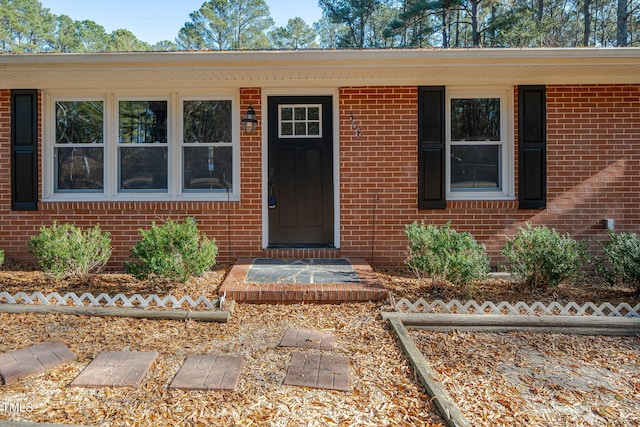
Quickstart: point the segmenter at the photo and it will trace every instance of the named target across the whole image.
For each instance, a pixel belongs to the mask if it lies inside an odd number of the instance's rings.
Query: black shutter
[[[446,209],[445,183],[445,89],[442,85],[434,87],[420,87],[418,94],[418,137],[419,141],[418,154],[418,165],[419,169],[418,182],[418,205],[419,209]]]
[[[518,145],[519,171],[518,175],[519,209],[546,209],[546,95],[545,86],[519,86],[518,91]]]
[[[38,198],[38,178],[37,157],[38,135],[38,90],[12,90],[11,95],[11,148],[12,164],[11,168],[12,180],[12,210],[36,210]]]

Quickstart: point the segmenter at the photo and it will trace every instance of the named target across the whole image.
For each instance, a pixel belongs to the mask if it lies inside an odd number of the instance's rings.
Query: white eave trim
[[[263,87],[303,86],[326,87],[375,85],[471,84],[478,85],[513,84],[561,84],[640,83],[640,48],[553,48],[549,49],[445,49],[369,50],[240,51],[174,52],[59,54],[0,54],[0,84],[1,88],[35,87],[39,88],[70,87],[157,86]]]

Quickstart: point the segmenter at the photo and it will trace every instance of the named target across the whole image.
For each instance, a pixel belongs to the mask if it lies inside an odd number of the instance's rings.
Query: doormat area
[[[225,299],[248,303],[282,303],[286,304],[303,303],[336,304],[354,302],[379,301],[387,298],[388,291],[366,260],[359,258],[310,258],[292,259],[270,258],[240,258],[234,265],[219,290],[219,295]]]
[[[260,258],[254,260],[253,264],[249,268],[245,279],[247,283],[267,283],[312,284],[316,283],[320,284],[337,283],[362,283],[353,266],[349,260],[344,258],[328,259],[297,259],[293,260]]]

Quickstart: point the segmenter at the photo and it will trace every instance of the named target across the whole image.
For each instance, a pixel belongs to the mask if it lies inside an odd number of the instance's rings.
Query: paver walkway
[[[349,370],[350,362],[350,358],[343,356],[333,356],[321,354],[312,354],[300,352],[294,352],[291,357],[291,361],[284,382],[285,385],[290,385],[342,391],[350,391],[350,386]]]
[[[212,390],[217,389],[230,390],[234,390],[239,382],[240,374],[244,359],[242,356],[218,355],[194,355],[187,358],[169,386],[169,388],[175,388],[193,390]]]
[[[125,351],[121,352],[107,351],[103,351],[89,364],[71,384],[71,386],[82,387],[130,387],[137,388],[141,383],[145,375],[158,355],[157,352],[134,352]]]
[[[75,359],[75,354],[60,342],[54,341],[50,341],[0,355],[0,377],[5,385],[9,385],[14,383],[26,376],[43,372],[48,369],[63,363],[69,362]]]
[[[285,334],[280,342],[279,346],[284,347],[293,347],[315,349],[330,351],[334,349],[334,339],[332,334],[304,328],[300,328],[298,329],[289,329]]]

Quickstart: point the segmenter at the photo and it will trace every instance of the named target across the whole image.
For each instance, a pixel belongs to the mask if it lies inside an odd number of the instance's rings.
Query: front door
[[[268,197],[269,247],[330,247],[334,245],[333,176],[333,151],[332,96],[303,97],[299,96],[268,97]]]

